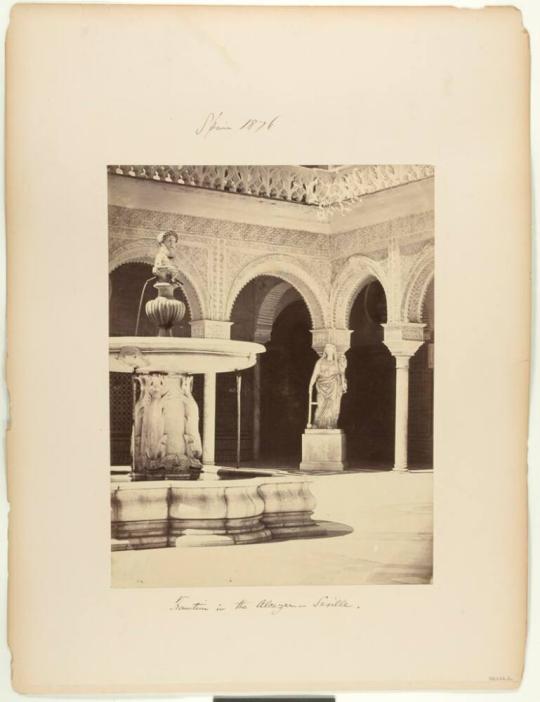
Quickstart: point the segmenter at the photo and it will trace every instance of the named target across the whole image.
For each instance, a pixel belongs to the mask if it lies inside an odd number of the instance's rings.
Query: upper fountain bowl
[[[255,364],[257,354],[265,352],[265,347],[258,343],[225,339],[216,339],[185,337],[151,337],[136,336],[132,337],[110,337],[109,344],[110,370],[114,372],[146,372],[196,374],[229,372],[250,367]]]

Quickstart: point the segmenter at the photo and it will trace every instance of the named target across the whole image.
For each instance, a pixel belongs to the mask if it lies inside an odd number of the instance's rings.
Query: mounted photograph
[[[433,515],[435,319],[434,306],[434,168],[430,165],[108,165],[110,463],[112,587],[155,587],[404,584],[433,583]]]

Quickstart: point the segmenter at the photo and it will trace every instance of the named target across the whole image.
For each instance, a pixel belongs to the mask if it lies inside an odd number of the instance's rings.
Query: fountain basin
[[[109,344],[110,370],[114,372],[131,372],[135,369],[142,372],[176,373],[189,374],[220,373],[240,370],[253,366],[256,360],[256,355],[265,351],[265,347],[259,343],[226,339],[215,339],[191,337],[110,337]]]
[[[310,489],[311,479],[282,472],[262,473],[253,478],[219,479],[219,467],[214,474],[204,474],[205,479],[197,481],[171,480],[167,481],[113,482],[111,486],[112,530],[112,550],[244,544],[287,538],[302,538],[325,535],[326,531],[312,519],[315,501]]]

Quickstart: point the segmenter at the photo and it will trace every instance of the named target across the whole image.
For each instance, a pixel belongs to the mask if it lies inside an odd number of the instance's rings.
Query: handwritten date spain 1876
[[[223,112],[216,113],[210,112],[205,118],[200,126],[195,130],[195,134],[206,138],[209,134],[213,133],[231,131],[242,131],[248,133],[269,132],[274,128],[279,118],[279,114],[270,119],[265,120],[249,117],[248,119],[233,123],[224,116]]]

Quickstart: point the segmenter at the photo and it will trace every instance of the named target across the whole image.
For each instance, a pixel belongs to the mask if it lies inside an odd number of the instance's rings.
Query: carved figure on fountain
[[[147,316],[158,326],[158,336],[172,336],[172,327],[183,319],[186,309],[183,302],[174,298],[174,290],[181,286],[178,267],[175,260],[178,237],[177,233],[173,231],[166,231],[158,235],[157,239],[159,248],[154,261],[153,272],[157,279],[154,287],[157,291],[157,297],[147,302],[145,308]]]
[[[135,473],[147,477],[196,477],[202,467],[202,445],[199,429],[199,413],[197,405],[192,395],[192,378],[184,375],[150,374],[135,376],[140,388],[140,395],[135,404],[132,443]]]
[[[181,386],[184,397],[185,415],[185,432],[186,452],[190,460],[190,467],[202,467],[201,458],[202,460],[202,443],[199,428],[199,408],[192,394],[193,380],[193,376],[182,376]]]
[[[167,447],[167,461],[169,468],[173,468],[175,464],[184,469],[188,469],[186,446],[184,437],[185,431],[185,413],[184,396],[181,387],[182,376],[171,375],[166,377],[167,387],[167,394],[164,400],[165,420],[165,428],[168,436]]]
[[[157,239],[159,247],[154,260],[154,265],[152,271],[157,278],[159,282],[176,283],[181,284],[178,267],[176,263],[176,249],[178,242],[178,234],[172,230],[158,234]]]
[[[145,468],[150,469],[157,467],[166,454],[167,439],[163,398],[167,391],[164,377],[159,375],[151,375],[147,377],[146,390],[147,401],[142,421],[141,444],[141,453],[143,457]]]
[[[144,408],[147,401],[146,390],[146,385],[139,376],[133,375],[133,383],[136,383],[139,389],[139,399],[134,403],[133,414],[133,428],[131,440],[131,454],[133,458],[133,465],[135,473],[142,473],[143,467],[141,458],[142,434],[142,427],[144,412]]]

